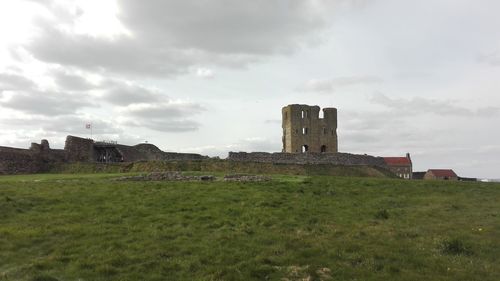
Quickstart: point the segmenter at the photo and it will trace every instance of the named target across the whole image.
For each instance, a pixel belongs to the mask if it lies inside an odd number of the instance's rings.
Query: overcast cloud
[[[111,139],[130,144],[147,140],[165,150],[198,152],[226,157],[229,150],[281,151],[281,107],[293,102],[339,108],[339,149],[345,152],[395,156],[413,153],[414,169],[453,168],[462,176],[499,177],[500,151],[495,140],[500,138],[497,128],[500,121],[500,16],[500,2],[495,0],[375,0],[277,0],[235,1],[163,0],[139,1],[133,0],[87,1],[65,0],[21,0],[0,2],[0,145],[29,146],[29,142],[49,138],[54,147],[61,147],[66,134],[89,136],[84,124],[91,122],[95,139]]]

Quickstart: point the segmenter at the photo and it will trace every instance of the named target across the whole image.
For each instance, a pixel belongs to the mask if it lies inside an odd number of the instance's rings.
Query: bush
[[[375,214],[375,218],[378,219],[383,219],[385,220],[389,218],[389,214],[387,210],[385,209],[381,210],[380,210]]]
[[[34,277],[31,281],[59,281],[58,279],[48,275],[38,275]]]
[[[461,240],[454,238],[456,239],[445,240],[441,242],[440,246],[440,250],[443,254],[452,255],[468,255],[472,254],[470,247],[467,247]]]

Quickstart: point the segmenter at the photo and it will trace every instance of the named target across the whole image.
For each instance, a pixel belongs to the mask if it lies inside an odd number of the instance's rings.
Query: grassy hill
[[[58,175],[0,176],[0,280],[27,280],[31,281],[80,280],[500,280],[500,184],[411,181],[388,179],[317,176],[273,176],[273,181],[256,183],[214,182],[153,182],[115,181],[116,174],[72,175]]]
[[[69,164],[65,163],[57,165],[52,168],[52,172],[59,173],[109,173],[132,172],[173,171],[195,171],[211,173],[221,173],[225,172],[234,173],[257,173],[299,175],[319,175],[342,176],[371,177],[395,177],[392,173],[387,170],[378,167],[368,166],[351,166],[324,164],[285,164],[267,163],[245,162],[230,161],[223,159],[208,159],[206,160],[184,161],[144,161],[128,163],[111,163],[107,164],[97,163],[73,163]]]

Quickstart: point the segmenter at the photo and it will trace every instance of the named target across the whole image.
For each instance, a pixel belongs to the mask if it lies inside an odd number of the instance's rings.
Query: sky
[[[251,1],[237,0],[1,0],[0,5],[0,145],[27,148],[31,142],[48,139],[52,148],[63,148],[66,135],[91,136],[85,124],[92,123],[94,140],[111,140],[131,145],[148,141],[165,151],[192,152],[225,158],[229,151],[281,151],[281,108],[289,104],[305,104],[338,108],[339,151],[380,156],[402,156],[411,152],[414,171],[424,171],[430,168],[453,168],[460,176],[500,178],[500,19],[500,0],[255,0]]]

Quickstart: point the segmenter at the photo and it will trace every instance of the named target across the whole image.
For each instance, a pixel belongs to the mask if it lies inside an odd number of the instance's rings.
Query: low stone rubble
[[[224,181],[246,182],[255,182],[270,181],[271,179],[270,177],[258,175],[235,174],[234,174],[230,175],[228,175],[224,176]]]
[[[180,172],[174,171],[169,171],[165,172],[153,172],[148,174],[135,176],[123,177],[116,179],[118,180],[141,181],[212,181],[216,179],[215,176],[211,175],[192,176],[184,175]]]
[[[189,175],[184,175],[178,171],[167,171],[163,172],[155,172],[133,176],[127,176],[118,178],[115,180],[122,181],[212,181],[216,180],[216,177],[212,175],[203,175],[199,176]],[[270,181],[271,177],[259,175],[237,174],[231,174],[229,175],[225,175],[223,179],[224,181],[235,182],[257,182]]]

